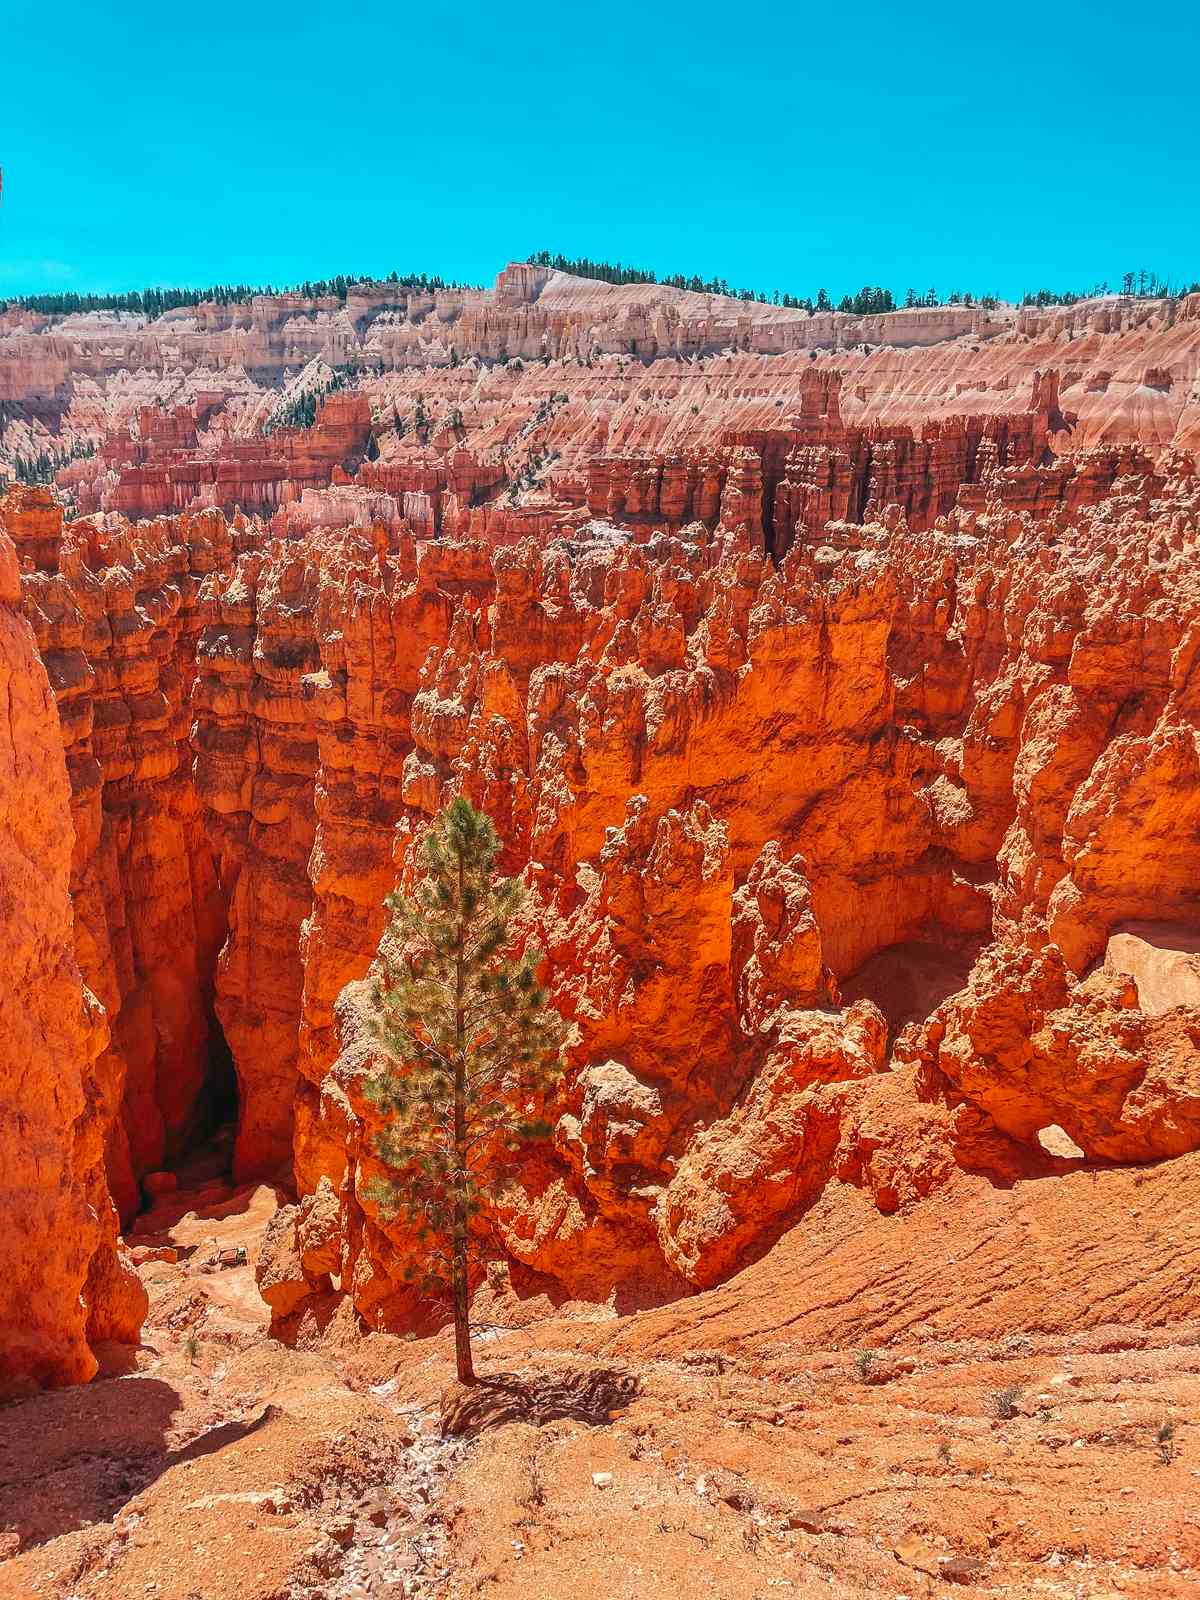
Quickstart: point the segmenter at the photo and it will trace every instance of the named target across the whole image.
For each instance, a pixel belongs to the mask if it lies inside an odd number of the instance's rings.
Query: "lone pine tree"
[[[424,875],[409,893],[398,890],[385,901],[392,917],[380,945],[382,970],[374,992],[376,1033],[387,1059],[366,1090],[386,1121],[373,1146],[388,1175],[374,1183],[371,1196],[387,1215],[404,1215],[414,1226],[423,1264],[408,1276],[426,1294],[450,1293],[454,1316],[457,1374],[461,1383],[474,1383],[469,1316],[469,1254],[479,1233],[480,1187],[494,1185],[519,1147],[550,1135],[550,1126],[540,1118],[541,1101],[559,1074],[565,1026],[536,979],[537,952],[513,953],[512,920],[526,899],[521,883],[495,872],[500,843],[490,818],[459,797],[438,816],[423,843]]]

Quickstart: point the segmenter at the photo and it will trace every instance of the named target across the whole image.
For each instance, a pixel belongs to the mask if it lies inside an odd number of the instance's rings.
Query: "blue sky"
[[[878,285],[1015,294],[1028,287],[1084,286],[1141,265],[1173,278],[1200,278],[1200,138],[1196,129],[1200,30],[1188,7],[1096,3],[899,6],[868,0],[849,6],[667,4],[654,0],[596,5],[390,4],[203,7],[88,0],[0,0],[0,165],[0,293],[239,281],[280,283],[321,275],[417,270],[488,283],[505,261],[543,247],[803,294]]]

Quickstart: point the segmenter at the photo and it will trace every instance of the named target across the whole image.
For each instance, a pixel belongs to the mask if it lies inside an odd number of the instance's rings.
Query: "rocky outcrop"
[[[1052,944],[1034,952],[1025,947],[993,949],[980,960],[966,989],[945,1004],[928,1025],[926,1041],[933,1067],[1005,1132],[1027,1143],[1050,1125],[1062,1129],[1085,1157],[1127,1162],[1150,1161],[1196,1149],[1200,1141],[1200,1015],[1190,996],[1163,1012],[1150,995],[1143,997],[1133,974],[1105,964],[1085,980],[1074,980],[1058,948]]]

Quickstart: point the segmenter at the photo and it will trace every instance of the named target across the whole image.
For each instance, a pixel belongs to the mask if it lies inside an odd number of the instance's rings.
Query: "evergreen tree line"
[[[233,304],[248,302],[252,297],[298,293],[309,299],[336,298],[344,303],[354,287],[372,287],[375,279],[339,275],[331,279],[307,280],[292,286],[278,289],[271,285],[219,284],[201,288],[159,287],[116,294],[81,294],[73,291],[12,297],[0,303],[4,310],[22,309],[49,316],[63,316],[90,311],[126,311],[156,318],[169,311],[208,303]],[[381,282],[408,291],[429,293],[443,289],[459,289],[471,286],[424,273],[401,276],[394,270]]]
[[[1022,306],[1072,305],[1084,299],[1101,297],[1115,292],[1124,298],[1149,299],[1200,293],[1200,281],[1179,284],[1172,288],[1169,282],[1148,269],[1126,271],[1122,276],[1120,290],[1113,290],[1107,280],[1100,281],[1087,291],[1053,291],[1045,288],[1025,293],[1021,301]]]
[[[344,303],[353,288],[374,286],[379,280],[339,275],[328,279],[311,280],[278,289],[272,285],[218,284],[202,288],[154,287],[117,294],[83,294],[72,291],[12,297],[0,302],[0,310],[24,309],[49,317],[96,311],[133,312],[154,319],[172,310],[209,303],[242,304],[254,297],[297,293],[308,299],[335,298]],[[811,314],[835,309],[830,293],[822,287],[815,297],[800,297],[784,291],[737,288],[723,278],[675,273],[660,278],[653,271],[587,258],[569,258],[560,253],[540,249],[527,258],[533,264],[613,284],[655,284],[806,311]],[[1150,270],[1143,269],[1124,273],[1119,293],[1126,297],[1146,299],[1200,292],[1200,280],[1174,287]],[[891,290],[867,285],[853,295],[844,294],[836,309],[858,315],[876,314],[897,309]],[[401,275],[394,270],[381,282],[405,291],[427,293],[480,287],[424,273]],[[1025,292],[1020,303],[1026,306],[1066,305],[1112,292],[1106,279],[1087,290],[1054,291],[1046,288]],[[906,308],[938,306],[942,304],[991,307],[998,303],[995,296],[978,296],[956,291],[943,298],[932,288],[920,296],[910,287],[903,302]]]
[[[15,481],[30,484],[50,484],[59,470],[75,460],[86,459],[96,455],[96,442],[82,440],[73,442],[69,447],[49,446],[32,455],[14,453],[12,468]]]
[[[613,284],[656,284],[803,310],[811,314],[836,309],[828,291],[821,287],[815,297],[799,297],[779,290],[765,291],[733,288],[724,278],[704,279],[697,275],[671,274],[660,279],[653,271],[587,258],[569,258],[560,253],[540,249],[528,258],[532,264]],[[1200,281],[1172,288],[1166,280],[1145,269],[1124,274],[1119,292],[1126,297],[1153,298],[1200,292]],[[902,304],[908,309],[955,305],[995,308],[999,297],[955,290],[944,297],[933,287],[921,294],[909,287]],[[867,284],[854,295],[845,294],[837,304],[836,310],[860,316],[884,313],[898,308],[891,290]],[[1056,292],[1046,289],[1025,293],[1022,305],[1068,305],[1112,292],[1106,280],[1089,290]]]
[[[876,314],[890,312],[897,309],[891,291],[875,286],[865,286],[854,296],[846,295],[838,305],[839,311],[860,315]]]
[[[570,274],[618,285],[655,284],[703,293],[715,294],[741,300],[780,305],[798,309],[812,309],[812,303],[776,290],[768,292],[733,287],[723,278],[716,277],[705,279],[698,275],[671,274],[660,279],[655,272],[630,266],[585,258],[569,258],[560,253],[541,250],[533,253],[527,258],[531,264]]]
[[[802,297],[776,289],[770,291],[735,288],[721,277],[705,279],[697,275],[671,274],[660,279],[653,271],[584,258],[570,258],[541,249],[528,257],[531,263],[579,276],[620,285],[661,283],[666,286],[806,311],[811,314],[836,310],[860,316],[885,313],[898,309],[891,290],[866,284],[855,294],[845,294],[836,305],[825,288],[820,288],[815,297]],[[932,287],[924,296],[909,288],[904,304],[907,308],[953,304],[992,306],[998,303],[995,297],[977,297],[955,293],[945,303]]]
[[[328,377],[277,406],[262,425],[262,435],[268,435],[284,428],[308,429],[314,425],[320,404],[331,393],[352,386],[359,376],[364,369],[355,362],[336,365]]]

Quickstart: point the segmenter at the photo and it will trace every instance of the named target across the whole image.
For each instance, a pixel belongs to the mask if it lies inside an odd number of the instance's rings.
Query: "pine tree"
[[[474,1383],[469,1318],[469,1256],[481,1224],[480,1192],[494,1186],[519,1147],[550,1134],[539,1104],[558,1076],[565,1025],[536,978],[537,952],[513,953],[512,921],[526,896],[518,881],[495,873],[500,843],[490,819],[460,796],[439,815],[423,843],[425,876],[407,893],[397,890],[386,902],[392,918],[380,944],[383,972],[374,990],[376,1033],[387,1059],[365,1092],[386,1118],[374,1151],[389,1173],[370,1186],[370,1195],[387,1217],[401,1214],[414,1225],[426,1265],[411,1278],[426,1294],[451,1293],[458,1379]]]

